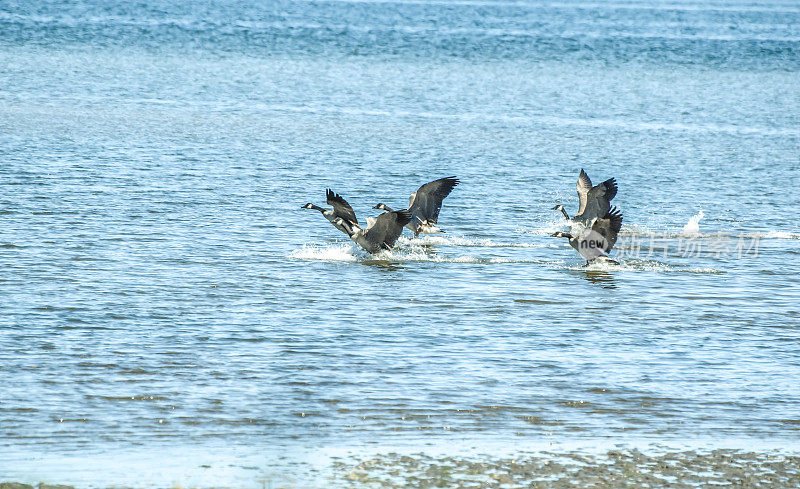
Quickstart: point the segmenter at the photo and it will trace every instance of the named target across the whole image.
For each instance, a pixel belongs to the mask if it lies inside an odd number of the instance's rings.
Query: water
[[[396,451],[456,454],[553,448],[591,453],[618,445],[798,451],[800,407],[800,227],[797,220],[800,180],[800,8],[793,2],[506,2],[478,1],[199,3],[150,0],[133,4],[10,2],[0,8],[0,480],[65,482],[85,487],[160,485],[261,487],[266,477],[292,477],[295,485],[326,486],[331,457]],[[373,257],[362,252],[315,212],[299,209],[307,201],[322,205],[328,186],[349,200],[362,222],[378,201],[399,208],[420,184],[453,174],[462,180],[443,205],[439,223],[445,235],[401,238],[397,250]],[[581,167],[597,182],[616,176],[624,230],[612,255],[622,264],[586,267],[576,252],[548,234],[564,228],[554,204],[576,211],[575,181]]]

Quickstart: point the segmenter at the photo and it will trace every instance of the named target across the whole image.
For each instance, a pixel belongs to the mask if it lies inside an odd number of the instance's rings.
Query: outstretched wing
[[[613,206],[605,215],[603,218],[595,219],[591,229],[601,235],[604,240],[604,245],[603,249],[606,253],[610,251],[616,243],[618,234],[621,228],[623,216],[620,210]]]
[[[437,222],[443,199],[448,196],[455,186],[459,185],[459,181],[455,176],[439,179],[422,185],[411,197],[411,201],[409,206],[409,210],[415,222],[423,222],[427,221],[430,224],[436,224]]]
[[[411,213],[405,209],[400,211],[386,212],[378,216],[371,225],[365,232],[365,238],[377,247],[385,249],[390,249],[395,243],[401,234],[404,226],[410,222],[411,218]]]
[[[334,210],[335,216],[354,224],[358,224],[356,216],[352,208],[347,201],[338,194],[333,192],[331,189],[326,189],[327,204],[332,205]]]
[[[594,209],[594,216],[588,216],[591,217],[604,217],[611,210],[610,201],[617,193],[617,185],[615,179],[611,178],[591,189],[588,194],[588,209]]]
[[[592,191],[596,191],[598,196],[603,196],[608,203],[616,196],[618,188],[615,178],[611,178],[596,186]]]
[[[591,185],[590,180],[582,170],[581,177],[579,177],[578,190],[580,202],[580,208],[574,219],[586,222],[598,218],[604,218],[611,208],[610,201],[617,193],[617,184],[614,178],[609,179],[583,193],[586,189],[585,185]]]
[[[587,204],[588,200],[588,195],[592,188],[592,184],[590,179],[582,168],[577,181],[577,190],[579,201],[579,207],[578,211],[576,215],[583,214],[586,209]]]

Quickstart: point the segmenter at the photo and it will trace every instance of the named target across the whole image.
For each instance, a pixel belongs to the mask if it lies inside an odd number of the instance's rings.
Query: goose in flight
[[[411,194],[408,209],[412,218],[405,226],[413,232],[415,239],[420,234],[427,234],[442,233],[441,229],[436,226],[443,199],[448,196],[455,186],[459,185],[459,180],[454,176],[440,179],[424,184],[415,192]],[[380,202],[373,208],[391,212],[391,208]]]
[[[338,194],[334,193],[331,189],[326,189],[326,200],[327,204],[333,206],[333,210],[328,210],[310,203],[306,204],[300,208],[317,210],[321,212],[323,216],[342,232],[349,235],[348,229],[343,225],[336,222],[337,218],[346,223],[357,226],[358,222],[354,211],[347,201]]]
[[[373,254],[383,250],[387,250],[392,248],[402,232],[403,227],[411,220],[411,213],[406,210],[385,212],[376,218],[367,217],[367,225],[366,229],[362,229],[357,223],[348,222],[340,217],[334,218],[334,225],[342,226],[351,239],[368,252]]]
[[[596,262],[603,262],[615,264],[620,264],[607,256],[615,244],[622,224],[622,214],[616,207],[612,207],[602,218],[596,218],[576,236],[563,232],[556,232],[550,236],[555,237],[568,238],[569,244],[587,260],[587,265]]]
[[[615,178],[608,179],[600,184],[593,187],[590,179],[582,168],[577,183],[577,191],[579,199],[579,206],[578,213],[571,219],[561,204],[555,206],[552,210],[560,210],[566,219],[587,224],[593,219],[600,218],[607,215],[611,208],[610,202],[614,197],[618,190]]]

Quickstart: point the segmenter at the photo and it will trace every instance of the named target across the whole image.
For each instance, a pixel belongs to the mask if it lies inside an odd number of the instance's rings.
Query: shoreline
[[[370,455],[356,454],[323,456],[311,464],[299,460],[285,461],[284,470],[277,466],[252,467],[248,477],[237,477],[221,480],[210,473],[208,478],[165,478],[159,482],[142,479],[140,484],[121,483],[113,480],[103,483],[54,484],[27,480],[20,482],[9,480],[0,471],[0,489],[65,489],[150,488],[257,488],[268,489],[274,487],[336,489],[359,487],[379,489],[392,489],[430,487],[450,487],[484,489],[500,489],[522,487],[573,488],[601,487],[605,488],[650,487],[693,488],[719,485],[746,488],[800,488],[800,453],[781,450],[753,451],[725,448],[672,450],[662,448],[642,451],[636,448],[621,448],[595,452],[583,450],[552,450],[507,452],[501,455],[479,453],[456,455],[389,451]],[[202,464],[207,471],[213,466]],[[41,476],[45,480],[56,480]]]

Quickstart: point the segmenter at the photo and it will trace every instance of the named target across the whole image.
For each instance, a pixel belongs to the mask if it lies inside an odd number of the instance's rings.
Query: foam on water
[[[746,236],[750,238],[769,239],[779,239],[796,240],[800,240],[800,233],[791,232],[785,231],[768,231],[751,233]]]
[[[653,231],[648,226],[637,224],[625,224],[619,235],[620,238],[632,238],[677,239],[685,238],[698,239],[737,239],[741,238],[754,239],[777,239],[796,240],[800,239],[800,232],[777,230],[770,230],[751,232],[739,232],[729,229],[725,229],[709,232],[701,232],[699,222],[706,216],[701,209],[698,213],[689,218],[687,222],[679,232],[671,231]],[[616,247],[621,248],[620,243]]]
[[[605,272],[634,271],[645,271],[665,273],[715,274],[723,274],[723,271],[711,268],[688,268],[683,266],[670,264],[653,260],[629,259],[624,260],[616,258],[619,264],[607,262],[595,262],[587,265],[573,264],[564,266],[565,269],[573,270]]]
[[[554,218],[554,219],[545,221],[533,228],[528,229],[521,227],[517,228],[517,231],[521,234],[526,234],[541,236],[548,236],[558,231],[562,231],[571,224],[562,218]]]
[[[683,266],[665,263],[656,260],[640,259],[629,259],[621,261],[621,265],[617,269],[661,272],[668,273],[681,273],[704,274],[723,274],[723,271],[711,268],[688,268]]]
[[[513,242],[500,242],[485,238],[467,238],[455,236],[429,235],[423,235],[417,238],[402,237],[398,239],[398,246],[443,246],[466,247],[503,248],[541,248],[547,246],[535,243]]]
[[[466,255],[455,256],[433,252],[428,248],[431,242],[452,244],[452,241],[426,237],[422,239],[410,238],[400,238],[396,247],[391,250],[385,250],[375,254],[369,254],[353,244],[338,244],[324,245],[304,244],[300,249],[289,252],[288,257],[293,259],[327,261],[354,262],[420,262],[455,263],[550,263],[536,259],[515,259],[503,257],[482,257]],[[471,240],[464,240],[466,247],[502,247],[501,243],[494,243],[487,245],[481,245]],[[545,247],[542,245],[536,245],[526,246],[510,242],[507,247]],[[457,243],[462,240],[458,238],[453,241]]]
[[[518,263],[549,263],[545,261],[534,259],[516,259],[501,257],[481,257],[466,255],[457,256],[441,255],[413,248],[409,249],[396,248],[390,251],[384,251],[374,255],[374,260],[379,261],[406,262],[458,263],[469,264],[495,264]]]
[[[326,246],[320,246],[316,245],[304,244],[302,248],[289,253],[289,258],[309,260],[337,261],[356,262],[359,258],[358,251],[352,244],[342,244]]]
[[[423,239],[403,238],[394,249],[372,254],[367,253],[354,245],[348,244],[315,245],[305,244],[302,248],[289,253],[289,258],[305,260],[374,263],[411,263],[418,262],[476,264],[538,264],[559,269],[606,272],[633,271],[644,271],[672,273],[723,274],[723,271],[712,268],[688,268],[684,266],[668,264],[654,260],[624,259],[611,257],[620,264],[605,262],[596,262],[586,265],[583,260],[569,255],[570,259],[564,260],[541,259],[532,257],[528,258],[489,257],[483,256],[439,254],[430,250],[427,244],[429,237]],[[478,245],[467,245],[477,247]]]

